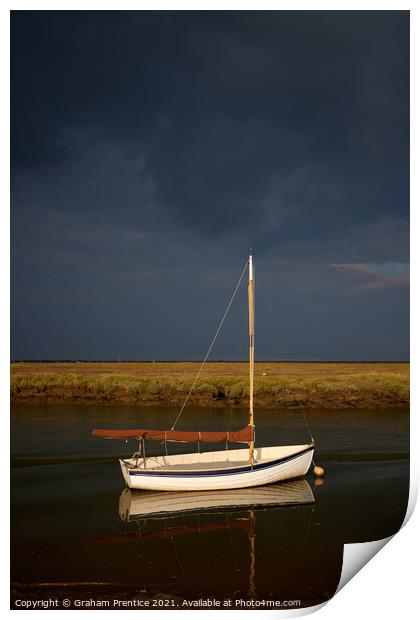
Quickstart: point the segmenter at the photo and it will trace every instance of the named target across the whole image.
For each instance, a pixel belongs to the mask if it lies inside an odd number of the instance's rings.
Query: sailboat
[[[134,439],[139,442],[139,450],[130,458],[119,461],[124,480],[129,488],[159,491],[199,491],[233,489],[253,487],[304,477],[307,473],[313,459],[314,449],[314,442],[296,445],[261,447],[255,446],[254,398],[254,267],[252,254],[246,265],[214,339],[213,344],[240,284],[243,274],[248,266],[249,358],[249,411],[248,426],[237,431],[176,431],[175,426],[191,393],[191,389],[172,428],[165,430],[139,429],[120,430],[94,429],[91,434],[106,439],[123,440]],[[164,442],[166,448],[168,442],[198,442],[199,450],[193,453],[172,455],[153,456],[146,457],[146,440],[154,440]],[[200,448],[202,443],[222,442],[226,442],[226,450],[201,452]],[[246,449],[229,449],[229,443],[248,444]],[[212,344],[200,369],[202,369],[211,349]]]

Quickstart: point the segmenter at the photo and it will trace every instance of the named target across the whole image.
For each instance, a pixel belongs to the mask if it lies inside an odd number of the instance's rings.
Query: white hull
[[[309,444],[301,445],[255,448],[255,463],[252,468],[248,460],[249,454],[248,449],[234,450],[155,457],[140,459],[137,464],[134,459],[120,460],[121,469],[127,486],[132,489],[171,491],[205,491],[254,487],[305,476],[311,464],[314,448]]]

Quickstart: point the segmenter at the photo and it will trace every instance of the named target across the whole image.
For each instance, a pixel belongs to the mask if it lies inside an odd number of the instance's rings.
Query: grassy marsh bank
[[[128,403],[139,406],[154,405],[181,405],[193,382],[200,365],[194,362],[64,362],[22,362],[11,364],[11,403],[57,403],[64,402],[99,403]],[[365,407],[406,407],[409,403],[409,363],[341,363],[257,362],[255,368],[255,406],[271,408],[325,407],[330,408]],[[190,398],[191,405],[211,407],[245,406],[249,397],[248,378],[248,364],[239,362],[210,362],[205,367]]]

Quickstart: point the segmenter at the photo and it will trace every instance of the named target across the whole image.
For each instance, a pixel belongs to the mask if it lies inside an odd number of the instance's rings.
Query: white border
[[[185,10],[263,10],[411,10],[411,137],[412,141],[411,176],[411,205],[419,205],[419,196],[417,175],[420,168],[418,158],[418,123],[415,112],[420,109],[418,94],[419,51],[417,10],[412,3],[391,1],[348,2],[328,2],[290,1],[280,2],[222,1],[218,0],[194,2],[159,1],[139,2],[123,0],[117,3],[108,0],[61,2],[59,6],[53,0],[36,2],[18,0],[3,3],[0,12],[1,17],[0,56],[4,88],[1,99],[2,165],[0,169],[3,207],[0,211],[2,238],[1,248],[2,289],[7,290],[9,286],[9,215],[7,207],[10,203],[9,190],[9,112],[9,98],[6,94],[9,87],[9,10],[83,10],[87,9],[98,10],[180,9]],[[417,569],[417,559],[414,550],[419,539],[419,509],[400,532],[396,535],[385,549],[351,580],[351,586],[343,588],[319,613],[319,617],[325,620],[329,618],[353,619],[355,614],[366,616],[380,614],[382,618],[394,618],[396,614],[407,617],[416,609]],[[417,326],[418,288],[415,275],[419,261],[417,234],[419,230],[417,211],[412,207],[411,214],[412,281],[411,316],[411,336],[412,410],[417,414],[419,402],[417,385],[418,365],[419,330]],[[4,410],[8,411],[9,395],[9,330],[9,308],[4,300],[0,307],[3,351],[2,364],[1,400]],[[419,452],[419,426],[416,415],[411,415],[411,481],[409,514],[413,510],[418,490]],[[9,611],[9,577],[8,554],[3,553],[1,588],[2,608],[9,613],[21,613],[17,611]],[[2,492],[6,495],[9,489],[8,464],[8,433],[2,432],[2,454],[7,462],[3,468]],[[221,613],[238,613],[242,612],[198,611],[189,614],[205,614],[206,619],[212,616],[219,618]],[[2,510],[2,534],[9,531],[8,511]],[[287,612],[246,611],[246,616],[261,617],[262,613],[279,614],[284,617]],[[56,613],[74,614],[78,611],[54,612],[48,611],[49,615]],[[114,617],[119,611],[107,611],[107,617]],[[160,612],[143,612],[142,616],[152,613],[155,618]],[[173,611],[172,615],[179,617],[185,612]],[[83,613],[100,614],[100,610]],[[130,612],[138,616],[138,612],[123,611],[124,615]],[[5,540],[3,549],[9,548]],[[43,612],[34,611],[27,613],[38,614]]]

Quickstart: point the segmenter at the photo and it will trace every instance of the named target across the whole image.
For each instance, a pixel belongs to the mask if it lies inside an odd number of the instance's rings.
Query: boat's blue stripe
[[[224,475],[238,474],[266,469],[290,461],[307,453],[313,450],[315,446],[311,446],[296,454],[267,463],[256,464],[252,466],[249,465],[224,471],[216,470],[201,472],[197,471],[185,472],[184,473],[175,471],[170,472],[128,470],[129,476],[142,476],[181,477],[210,477]]]

